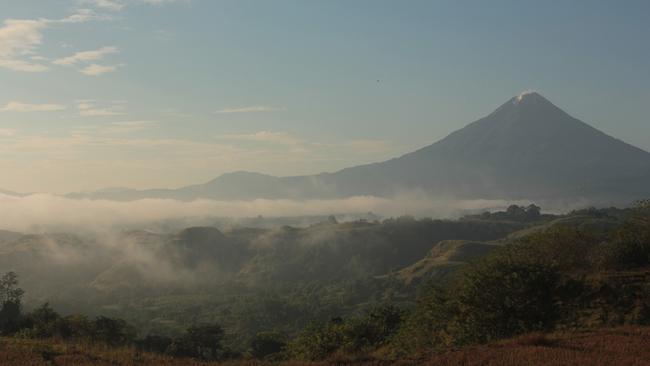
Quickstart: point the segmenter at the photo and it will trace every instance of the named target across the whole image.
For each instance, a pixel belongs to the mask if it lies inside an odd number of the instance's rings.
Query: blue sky
[[[614,136],[650,151],[650,41],[650,4],[646,1],[489,1],[278,0],[274,1],[166,0],[3,0],[0,15],[0,76],[0,188],[22,191],[64,192],[113,186],[146,187],[173,187],[205,181],[227,171],[248,170],[280,175],[316,173],[389,158],[431,143],[489,112],[523,90],[534,89],[574,116]]]

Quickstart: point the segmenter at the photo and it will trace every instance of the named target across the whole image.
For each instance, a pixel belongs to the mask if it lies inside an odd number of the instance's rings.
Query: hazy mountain
[[[277,198],[332,198],[359,195],[389,196],[403,191],[418,190],[447,197],[462,198],[546,199],[579,198],[606,200],[626,200],[647,196],[650,192],[650,153],[620,141],[570,116],[537,93],[526,93],[511,99],[487,116],[451,134],[438,142],[395,159],[312,176],[279,177],[247,172],[238,172],[225,174],[207,183],[178,189],[136,190],[120,189],[81,194],[70,194],[69,197],[80,197],[128,200],[143,198],[171,198],[187,200],[199,198],[230,199]]]
[[[3,195],[13,196],[22,197],[27,195],[28,194],[19,193],[2,189],[0,189],[0,194]]]

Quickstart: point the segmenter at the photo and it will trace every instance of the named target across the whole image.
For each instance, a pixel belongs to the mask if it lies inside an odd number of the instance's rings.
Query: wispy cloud
[[[288,110],[284,107],[262,106],[249,106],[247,107],[226,108],[219,110],[215,111],[215,114],[225,114],[246,113],[272,112],[279,112]]]
[[[77,100],[77,109],[80,116],[87,117],[95,117],[116,116],[125,114],[125,108],[124,103],[111,102],[106,105],[98,105],[95,100]]]
[[[91,9],[76,9],[72,14],[64,18],[55,20],[49,19],[6,19],[0,29],[0,67],[16,71],[29,72],[41,72],[48,71],[49,67],[36,61],[43,61],[42,56],[36,55],[36,50],[43,42],[43,34],[44,30],[56,24],[77,23],[81,23],[101,19],[108,19],[108,17],[98,14]]]
[[[183,3],[187,4],[191,3],[191,0],[78,0],[77,3],[81,5],[87,5],[103,10],[107,11],[118,12],[124,10],[127,6],[132,5],[141,4],[148,5],[161,6],[166,4]]]
[[[91,9],[82,8],[80,9],[75,9],[74,13],[60,20],[48,21],[54,23],[82,23],[91,21],[96,20],[108,20],[113,19],[109,16],[104,14],[99,14]]]
[[[79,3],[82,4],[89,4],[97,8],[98,8],[110,11],[120,11],[124,9],[127,5],[123,1],[113,0],[80,0]]]
[[[120,51],[117,47],[102,47],[102,48],[95,50],[78,52],[70,56],[53,61],[54,64],[67,66],[76,64],[82,62],[95,61],[103,59],[107,55],[117,53]]]
[[[143,121],[129,121],[113,122],[103,129],[102,133],[115,134],[121,134],[128,133],[137,132],[150,129],[156,126],[158,124],[154,121],[141,120]]]
[[[30,72],[42,72],[50,70],[48,67],[41,64],[32,63],[28,61],[23,60],[11,59],[0,59],[0,67],[8,69],[15,71]]]
[[[0,112],[41,112],[58,111],[65,110],[66,106],[58,104],[32,104],[19,102],[15,101],[12,101],[7,103],[4,107],[0,108]]]
[[[24,56],[33,54],[36,47],[42,44],[43,37],[42,33],[43,29],[47,27],[48,21],[43,19],[39,20],[24,20],[8,19],[0,29],[0,67],[17,71],[34,72],[48,71],[48,67],[41,64],[35,63],[22,59]]]
[[[118,65],[107,65],[91,64],[81,69],[80,72],[86,75],[91,76],[96,76],[108,73],[115,72],[118,68],[122,66],[122,64]]]
[[[148,130],[157,126],[157,122],[146,120],[136,120],[132,121],[125,121],[113,122],[103,125],[83,125],[72,131],[74,136],[86,136],[117,135],[126,134]]]

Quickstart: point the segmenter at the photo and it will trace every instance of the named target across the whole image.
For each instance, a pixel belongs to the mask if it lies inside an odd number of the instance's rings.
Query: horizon
[[[0,91],[0,168],[3,172],[0,189],[19,192],[65,193],[119,187],[139,189],[179,187],[208,181],[227,172],[247,171],[278,176],[296,176],[329,172],[399,156],[435,142],[488,113],[523,90],[534,89],[573,116],[614,137],[646,151],[650,150],[647,110],[649,74],[644,71],[650,59],[648,47],[638,47],[650,27],[644,20],[650,9],[645,2],[633,2],[613,15],[605,2],[564,5],[562,14],[556,13],[553,5],[500,2],[480,11],[470,4],[414,2],[407,7],[385,2],[333,2],[314,4],[286,0],[278,3],[186,0],[58,0],[46,4],[32,0],[7,3],[0,23],[0,78],[13,87]],[[332,16],[339,20],[337,27],[331,27]]]

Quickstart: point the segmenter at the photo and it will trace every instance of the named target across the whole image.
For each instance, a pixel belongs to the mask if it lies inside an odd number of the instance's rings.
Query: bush
[[[283,336],[275,332],[260,332],[251,340],[251,355],[256,358],[261,359],[273,358],[270,356],[275,356],[284,351],[286,344]]]
[[[321,325],[313,324],[308,327],[288,345],[289,353],[295,358],[303,360],[322,360],[339,351],[348,354],[360,354],[374,350],[388,343],[397,332],[405,316],[405,311],[389,305],[375,308],[360,317],[346,319],[334,318],[327,323]]]
[[[124,345],[132,343],[135,339],[136,333],[135,329],[125,321],[121,319],[104,317],[103,315],[91,322],[91,339],[95,342],[99,342],[114,346]]]
[[[141,350],[148,352],[152,352],[161,354],[166,353],[169,349],[173,341],[171,338],[165,336],[153,335],[148,335],[148,336],[135,342],[136,347]]]
[[[557,295],[561,277],[556,265],[544,259],[535,248],[514,245],[504,248],[480,261],[466,272],[456,289],[457,316],[454,324],[457,342],[461,343],[482,342],[508,337],[527,332],[551,329],[559,315],[557,300]]]
[[[456,308],[453,303],[449,291],[435,285],[428,285],[422,292],[418,300],[416,307],[405,320],[391,343],[390,352],[395,357],[401,357],[407,355],[417,355],[426,353],[432,350],[442,350],[451,344],[451,338],[449,332],[448,325],[455,315]]]
[[[22,319],[21,311],[21,307],[19,302],[11,301],[7,301],[3,303],[0,312],[0,334],[5,335],[9,335],[13,334],[19,330]]]
[[[299,360],[319,360],[324,359],[340,348],[345,343],[344,326],[344,321],[340,318],[335,318],[323,325],[312,323],[307,327],[295,338],[288,345],[289,351],[292,357]]]
[[[620,229],[616,231],[609,243],[605,245],[602,259],[602,263],[605,267],[615,269],[629,269],[650,266],[650,224],[646,221],[634,220],[626,223]]]
[[[360,352],[375,349],[387,343],[397,331],[402,322],[405,312],[401,309],[390,305],[373,308],[363,317],[349,320],[344,328],[345,334],[345,350],[349,352]]]
[[[224,335],[223,329],[216,323],[211,325],[197,326],[190,327],[183,336],[173,340],[169,348],[169,352],[172,356],[179,357],[191,357],[206,360],[219,360],[225,358],[228,354],[222,343]]]

